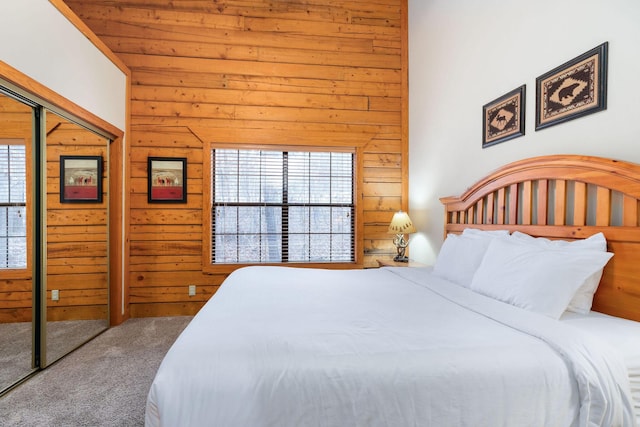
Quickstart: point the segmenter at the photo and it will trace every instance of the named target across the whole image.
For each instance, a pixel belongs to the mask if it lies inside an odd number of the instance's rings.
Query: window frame
[[[225,144],[212,142],[204,145],[203,164],[203,230],[202,239],[203,243],[202,260],[203,272],[209,274],[223,274],[232,272],[243,267],[252,265],[269,266],[292,266],[304,268],[317,268],[340,269],[363,268],[363,210],[361,201],[362,161],[362,151],[360,147],[354,146],[331,147],[296,145],[264,145],[242,144]],[[212,223],[211,212],[213,207],[212,192],[212,174],[211,149],[258,150],[303,151],[318,152],[338,152],[353,153],[354,157],[353,183],[354,207],[354,260],[350,262],[290,262],[268,263],[235,263],[215,264],[211,263],[212,239]]]

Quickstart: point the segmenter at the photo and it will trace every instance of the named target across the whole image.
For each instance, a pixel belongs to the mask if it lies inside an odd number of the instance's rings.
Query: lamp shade
[[[397,211],[394,215],[388,229],[388,234],[406,234],[415,233],[416,230],[413,224],[407,213],[402,211]]]

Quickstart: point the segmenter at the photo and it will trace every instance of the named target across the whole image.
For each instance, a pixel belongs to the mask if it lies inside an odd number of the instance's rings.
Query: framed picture
[[[187,176],[186,170],[187,164],[185,158],[148,157],[148,203],[181,203],[186,202],[187,196],[186,186]]]
[[[102,170],[103,160],[101,156],[60,156],[60,203],[102,203]]]
[[[608,41],[591,50],[542,75],[536,79],[536,131],[557,124],[606,109],[607,87],[607,63]]]
[[[521,136],[525,134],[525,105],[526,87],[523,85],[494,100],[483,106],[483,130],[482,147],[484,148]]]

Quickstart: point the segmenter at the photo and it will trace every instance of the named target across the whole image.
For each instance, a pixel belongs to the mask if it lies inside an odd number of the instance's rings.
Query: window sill
[[[362,269],[364,264],[353,262],[351,263],[282,263],[268,264],[264,263],[246,264],[216,264],[204,266],[203,271],[206,274],[229,274],[238,269],[250,266],[274,266],[298,268],[311,268],[334,269]]]

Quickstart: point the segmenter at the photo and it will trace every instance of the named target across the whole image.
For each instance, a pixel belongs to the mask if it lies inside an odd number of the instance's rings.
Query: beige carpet
[[[20,322],[18,323],[6,323],[0,324],[0,390],[7,387],[27,376],[32,372],[32,322]],[[51,363],[78,347],[107,328],[107,320],[74,320],[70,321],[47,321],[47,362]]]
[[[146,396],[156,371],[168,349],[192,317],[164,317],[159,318],[130,319],[119,326],[110,329],[25,382],[0,399],[0,426],[45,426],[49,427],[102,426],[143,426]]]

